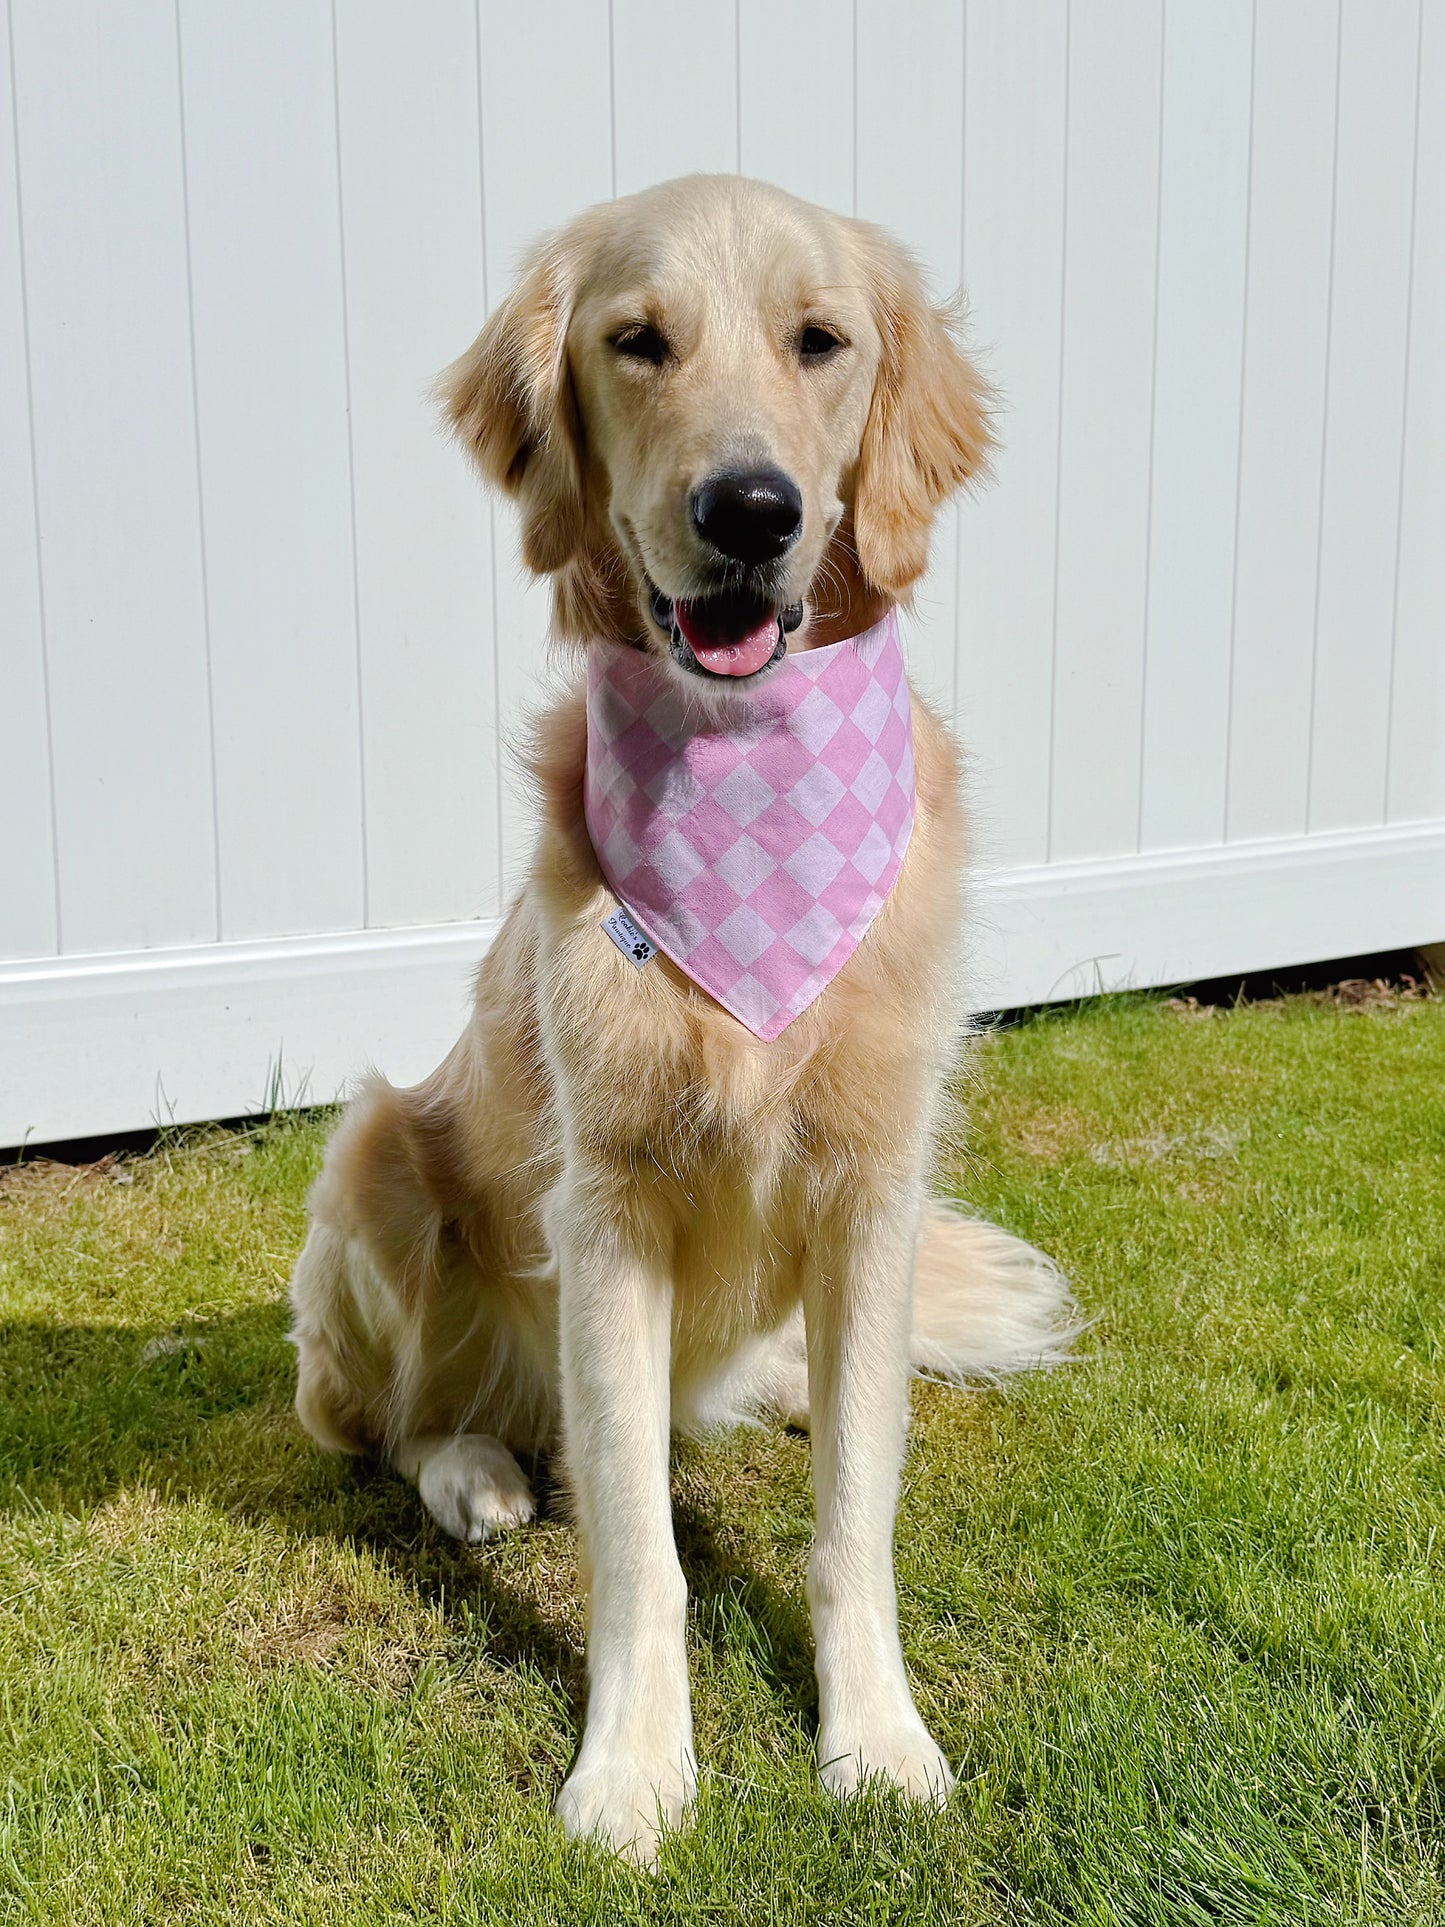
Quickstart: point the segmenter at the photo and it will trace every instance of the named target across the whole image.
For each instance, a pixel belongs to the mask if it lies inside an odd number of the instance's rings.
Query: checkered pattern
[[[589,664],[586,820],[602,871],[621,903],[657,946],[761,1039],[772,1041],[822,992],[852,954],[894,885],[909,841],[916,807],[909,687],[893,613],[855,640],[787,656],[756,690],[718,693],[718,709],[707,715],[650,656],[612,644],[593,644]]]

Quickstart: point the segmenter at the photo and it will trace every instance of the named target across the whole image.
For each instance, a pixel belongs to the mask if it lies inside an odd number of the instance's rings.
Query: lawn
[[[812,1662],[801,1588],[810,1517],[807,1440],[772,1428],[678,1451],[674,1509],[687,1577],[702,1794],[695,1831],[668,1843],[655,1881],[564,1841],[549,1809],[576,1743],[584,1678],[574,1536],[543,1469],[540,1525],[490,1548],[457,1548],[432,1528],[403,1484],[317,1455],[292,1421],[283,1291],[327,1124],[316,1117],[173,1139],[146,1156],[81,1169],[40,1163],[0,1172],[0,1920],[90,1923],[691,1922],[1252,1923],[1445,1922],[1445,1001],[1385,996],[1360,1008],[1302,996],[1218,1011],[1154,998],[1109,1000],[991,1034],[975,1054],[971,1153],[944,1182],[1061,1259],[1093,1321],[1077,1365],[999,1393],[919,1387],[898,1537],[903,1638],[922,1706],[962,1771],[943,1815],[913,1813],[880,1796],[841,1810],[814,1790]]]

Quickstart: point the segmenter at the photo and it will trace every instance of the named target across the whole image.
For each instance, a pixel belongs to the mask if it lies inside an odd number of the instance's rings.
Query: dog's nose
[[[770,468],[722,471],[703,482],[691,496],[691,512],[695,527],[706,542],[728,559],[756,566],[782,555],[796,539],[802,520],[802,497],[796,484],[781,470]]]

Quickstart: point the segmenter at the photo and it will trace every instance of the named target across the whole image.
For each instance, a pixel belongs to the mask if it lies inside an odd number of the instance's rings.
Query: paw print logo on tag
[[[640,968],[652,960],[656,953],[656,947],[639,927],[625,909],[619,908],[603,921],[603,928],[619,950]]]

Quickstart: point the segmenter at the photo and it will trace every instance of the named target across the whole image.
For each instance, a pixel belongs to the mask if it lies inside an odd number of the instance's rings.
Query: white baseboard
[[[214,945],[0,965],[0,1146],[143,1129],[151,1125],[258,1114],[277,1106],[332,1101],[373,1063],[401,1082],[415,1082],[440,1060],[463,1026],[471,977],[497,931],[494,921]]]
[[[143,1129],[148,1125],[259,1113],[279,1103],[331,1101],[373,1062],[399,1082],[416,1081],[441,1058],[462,1026],[471,974],[497,931],[495,922],[477,922],[0,964],[0,1146]],[[1445,940],[1445,822],[1007,871],[978,879],[973,906],[972,998],[977,1008],[994,1008],[1188,980]]]
[[[999,1008],[1235,974],[1432,943],[1445,928],[1445,821],[1017,869],[980,879],[975,906],[972,983],[977,1008]]]

